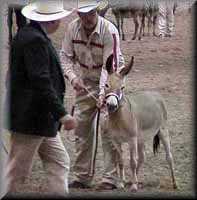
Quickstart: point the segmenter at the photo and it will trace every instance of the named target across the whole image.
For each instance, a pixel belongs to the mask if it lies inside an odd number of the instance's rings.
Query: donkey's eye
[[[107,84],[104,85],[106,86],[104,87],[109,88],[109,85]]]

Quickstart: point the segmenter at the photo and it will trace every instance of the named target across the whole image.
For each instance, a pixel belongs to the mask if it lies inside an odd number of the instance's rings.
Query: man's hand
[[[97,101],[97,106],[98,108],[102,108],[104,106],[105,102],[105,96],[106,95],[102,94],[100,95],[99,96],[99,97]]]
[[[69,114],[66,115],[60,119],[60,121],[64,127],[64,130],[71,130],[76,128],[77,126],[77,121],[74,117]]]
[[[76,77],[76,78],[73,79],[71,83],[74,89],[79,92],[80,91],[84,90],[85,87],[83,82],[82,79]]]

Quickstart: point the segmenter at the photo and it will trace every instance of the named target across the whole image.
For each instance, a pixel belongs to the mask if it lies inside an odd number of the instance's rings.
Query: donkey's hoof
[[[178,188],[177,184],[173,184],[173,189],[176,189],[174,190],[178,189]]]
[[[120,182],[118,186],[118,188],[123,189],[125,188],[125,183],[124,182]]]
[[[144,187],[144,186],[143,182],[138,182],[138,189],[143,189]]]
[[[137,184],[132,184],[130,188],[130,191],[133,192],[137,192],[138,188]]]

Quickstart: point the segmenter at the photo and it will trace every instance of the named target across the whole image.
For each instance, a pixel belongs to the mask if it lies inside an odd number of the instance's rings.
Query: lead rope
[[[96,157],[98,146],[98,140],[99,128],[100,112],[100,108],[97,108],[96,115],[95,114],[94,129],[93,144],[92,154],[91,163],[90,174],[92,177],[95,173],[95,169]],[[97,98],[91,93],[87,87],[84,87],[84,88],[89,95],[97,102]]]
[[[91,92],[87,87],[84,87],[84,88],[89,95],[97,102],[97,99]]]
[[[92,177],[95,173],[95,169],[96,157],[98,146],[98,140],[99,126],[100,112],[100,108],[97,108],[97,112],[95,118],[96,122],[95,120],[96,123],[94,123],[94,130],[93,145],[92,156],[91,161],[91,165],[90,174]]]
[[[98,146],[98,140],[99,128],[100,112],[100,108],[97,108],[96,114],[95,115],[94,124],[94,128],[93,145],[91,161],[90,175],[93,176],[95,173],[95,169],[96,157]],[[84,88],[88,94],[89,95],[97,102],[97,99],[91,92],[87,87],[84,87]],[[75,106],[73,106],[71,110],[71,115],[73,116],[74,114]],[[69,137],[69,141],[74,142],[75,140],[76,139],[72,140]]]
[[[2,139],[0,139],[0,142],[3,149],[8,156],[9,153],[5,144],[4,143]]]

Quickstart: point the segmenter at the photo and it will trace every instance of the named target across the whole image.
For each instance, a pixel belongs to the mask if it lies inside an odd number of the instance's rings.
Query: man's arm
[[[106,33],[104,37],[104,42],[103,61],[103,66],[101,74],[99,87],[100,89],[100,94],[103,94],[104,92],[105,85],[107,81],[107,74],[108,76],[106,69],[106,61],[108,57],[112,54],[113,54],[113,68],[114,70],[118,70],[120,68],[124,67],[125,63],[124,58],[121,52],[120,47],[120,40],[118,31],[114,25],[108,22],[109,23],[107,27]]]
[[[52,113],[54,117],[57,121],[63,116],[67,114],[67,112],[63,106],[61,100],[59,99],[57,94],[53,86],[50,75],[49,66],[50,65],[48,48],[46,44],[44,42],[40,41],[40,43],[36,42],[37,43],[33,42],[24,48],[24,59],[26,67],[27,76],[31,83],[32,87],[34,90],[45,103],[47,109]]]
[[[103,65],[100,78],[99,87],[100,91],[99,92],[99,98],[97,104],[98,107],[102,107],[105,97],[105,88],[107,81],[108,74],[106,68],[106,62],[108,57],[113,54],[113,70],[118,70],[123,67],[124,67],[125,64],[123,56],[120,49],[120,40],[118,31],[114,25],[109,22],[107,22],[108,24],[105,35],[104,36],[104,42],[103,61]]]
[[[73,40],[73,36],[74,32],[71,26],[72,25],[70,25],[67,30],[65,34],[64,40],[62,42],[62,47],[60,53],[60,58],[64,75],[64,77],[68,79],[73,87],[76,91],[79,91],[84,88],[84,85],[81,79],[77,77],[77,76],[74,71],[73,67],[75,63],[75,57],[74,48],[72,40]]]
[[[66,130],[70,130],[76,127],[77,123],[74,117],[70,116],[70,115],[66,110],[61,100],[58,96],[52,84],[49,69],[49,53],[47,48],[45,44],[42,44],[42,42],[38,43],[33,43],[25,48],[24,47],[25,57],[24,55],[25,62],[27,67],[26,68],[27,75],[29,79],[34,90],[42,101],[45,102],[45,105],[49,112],[51,112],[53,116],[56,121],[60,121],[64,126],[65,131]]]
[[[74,71],[73,66],[75,62],[74,48],[72,40],[73,37],[72,36],[73,32],[71,26],[69,26],[65,34],[64,38],[62,42],[62,45],[60,53],[60,58],[63,71],[65,78],[67,78],[71,83],[73,79],[77,77],[77,76]]]

